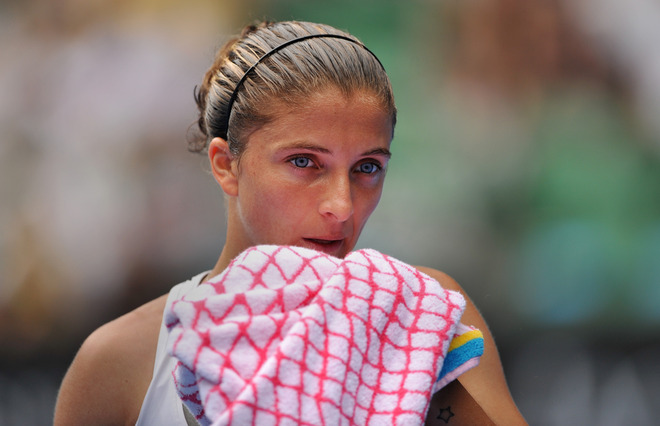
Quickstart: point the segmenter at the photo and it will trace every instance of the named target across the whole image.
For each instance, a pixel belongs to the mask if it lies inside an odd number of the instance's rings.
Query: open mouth
[[[336,254],[344,241],[342,239],[334,240],[309,238],[302,239],[307,243],[310,248],[333,255],[337,255]]]
[[[329,245],[330,245],[341,242],[341,240],[333,240],[315,239],[306,239],[306,240],[316,244]]]

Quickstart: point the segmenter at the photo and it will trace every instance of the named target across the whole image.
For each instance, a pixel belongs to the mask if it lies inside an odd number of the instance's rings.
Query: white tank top
[[[184,414],[182,402],[177,393],[172,376],[172,372],[176,364],[176,359],[167,354],[167,346],[168,330],[162,320],[159,335],[152,379],[144,399],[136,425],[137,426],[187,425]],[[173,301],[185,294],[198,285],[208,272],[203,272],[188,280],[173,287],[170,291],[166,303],[165,310],[169,309]]]

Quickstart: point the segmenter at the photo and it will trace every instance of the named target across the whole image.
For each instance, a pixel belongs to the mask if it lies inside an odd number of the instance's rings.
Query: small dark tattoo
[[[438,417],[437,415],[437,419],[443,420],[445,424],[449,423],[450,419],[454,416],[454,414],[451,410],[451,406],[449,406],[445,408],[441,408]]]

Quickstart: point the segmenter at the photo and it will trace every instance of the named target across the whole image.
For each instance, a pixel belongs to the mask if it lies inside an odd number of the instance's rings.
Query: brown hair
[[[266,22],[245,27],[239,36],[227,42],[218,52],[213,64],[206,73],[201,86],[196,90],[195,98],[199,111],[197,135],[189,140],[189,150],[199,152],[204,151],[209,141],[215,137],[221,137],[227,140],[232,154],[239,157],[245,149],[245,135],[272,119],[273,110],[267,107],[269,101],[276,100],[292,106],[299,104],[311,94],[330,86],[335,87],[347,96],[361,90],[368,91],[378,98],[382,106],[391,116],[393,129],[396,121],[396,110],[390,81],[378,59],[354,37],[327,25],[294,21],[274,23]],[[248,69],[256,63],[266,53],[288,41],[314,34],[335,34],[350,38],[353,42],[336,38],[314,38],[294,43],[263,59],[238,89],[230,111],[230,99],[237,85]]]

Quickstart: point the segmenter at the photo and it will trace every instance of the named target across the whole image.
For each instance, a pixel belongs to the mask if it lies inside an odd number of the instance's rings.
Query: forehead
[[[394,121],[393,111],[384,99],[368,90],[357,90],[346,92],[334,86],[327,86],[306,94],[294,94],[283,99],[278,97],[266,102],[264,111],[269,117],[269,122],[305,115],[309,117],[314,116],[319,119],[324,118],[330,119],[349,106],[360,111],[380,114],[388,118],[393,131]]]
[[[367,145],[383,148],[388,148],[392,137],[392,117],[376,96],[367,92],[357,92],[347,96],[337,89],[332,88],[317,92],[297,102],[287,103],[281,100],[274,101],[269,107],[273,109],[270,119],[248,136],[247,150],[254,145],[261,145],[261,148],[274,148],[272,144],[279,145],[303,144],[312,141],[319,146],[333,144],[336,149],[343,149],[357,144],[363,147]]]

